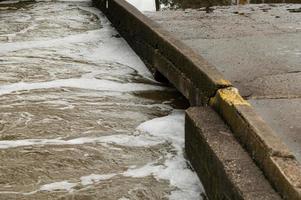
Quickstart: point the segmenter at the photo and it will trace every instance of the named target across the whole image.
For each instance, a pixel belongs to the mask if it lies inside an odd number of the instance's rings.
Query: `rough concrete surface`
[[[284,140],[293,151],[299,159],[301,156],[301,151],[300,149],[301,139],[300,135],[301,109],[295,109],[297,108],[301,108],[301,99],[269,99],[253,100],[249,100],[255,108],[257,112],[261,114],[261,115],[271,126],[276,128],[279,131],[275,132],[280,138]],[[280,120],[283,123],[279,123]]]
[[[273,189],[260,170],[254,163],[248,154],[237,141],[232,133],[215,111],[209,107],[191,107],[186,112],[185,135],[185,146],[187,154],[194,167],[200,176],[208,195],[209,199],[213,200],[228,199],[234,200],[238,199],[251,200],[272,200],[281,199],[277,193]]]
[[[174,86],[179,91],[190,101],[191,105],[202,105],[207,104],[209,100],[215,93],[217,89],[227,87],[231,85],[230,81],[225,80],[223,76],[214,66],[210,64],[202,57],[192,49],[179,40],[174,37],[168,32],[136,9],[136,8],[125,1],[121,0],[116,0],[108,1],[108,6],[106,6],[106,0],[95,0],[94,4],[104,12],[115,27],[147,65],[151,66],[164,75]]]
[[[151,12],[144,13],[157,22],[194,49],[215,66],[239,89],[241,94],[253,105],[257,111],[280,136],[293,152],[300,162],[301,135],[297,133],[301,130],[300,120],[301,77],[301,23],[300,4],[275,4],[273,5],[263,4],[261,5],[229,6],[230,7],[214,7],[213,12],[208,13],[201,9],[197,10],[190,9],[186,10]]]

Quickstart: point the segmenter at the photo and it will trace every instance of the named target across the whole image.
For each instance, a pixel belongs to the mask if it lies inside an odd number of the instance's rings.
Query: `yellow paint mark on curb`
[[[209,104],[212,106],[217,106],[222,102],[224,102],[230,105],[245,105],[250,106],[250,104],[241,97],[237,89],[233,87],[229,87],[229,88],[220,89],[218,90],[216,95],[210,99]]]
[[[218,83],[221,85],[227,86],[231,86],[231,82],[225,79],[222,79],[218,80]]]

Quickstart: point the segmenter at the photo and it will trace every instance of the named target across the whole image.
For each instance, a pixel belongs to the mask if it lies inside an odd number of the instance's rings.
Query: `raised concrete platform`
[[[173,11],[163,11],[152,13],[149,12],[145,14],[158,23],[186,44],[194,49],[211,64],[217,67],[217,69],[225,75],[248,101],[253,105],[255,109],[272,128],[281,140],[284,141],[299,162],[301,161],[301,124],[300,122],[301,116],[301,15],[300,10],[301,4],[289,5],[281,4],[279,5],[254,5],[219,7],[215,7],[213,12],[209,13],[201,9],[197,10]]]
[[[301,13],[299,12],[301,4],[281,4],[277,5],[255,5],[220,7],[215,7],[212,13],[207,13],[201,9],[197,10],[173,11],[163,11],[152,13],[149,12],[145,14],[160,24],[186,44],[194,49],[198,52],[207,60],[221,71],[239,90],[243,97],[249,100],[256,110],[284,141],[294,153],[297,159],[301,161],[301,122],[300,124],[301,115]]]
[[[300,132],[301,128],[301,53],[301,17],[300,10],[301,4],[296,5],[255,5],[220,7],[216,7],[211,14],[201,10],[171,11],[164,11],[153,13],[147,13],[148,16],[160,24],[189,46],[196,50],[207,60],[221,71],[240,91],[244,98],[249,100],[256,110],[293,152],[299,163],[301,159],[301,136]]]

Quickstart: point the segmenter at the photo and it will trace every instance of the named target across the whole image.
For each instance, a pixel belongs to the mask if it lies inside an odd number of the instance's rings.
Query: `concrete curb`
[[[220,114],[223,119],[230,127],[235,136],[246,149],[271,183],[284,199],[295,200],[301,199],[301,166],[296,160],[294,156],[282,141],[276,135],[268,125],[257,115],[252,107],[238,94],[237,89],[231,87],[231,83],[223,78],[223,76],[218,70],[199,55],[180,41],[176,39],[156,23],[145,16],[130,4],[123,0],[94,0],[94,4],[104,12],[115,27],[147,65],[153,67],[161,73],[190,101],[191,105],[210,105]]]
[[[229,88],[218,90],[216,96],[211,99],[209,104],[220,114],[230,127],[235,136],[246,149],[259,166],[264,172],[266,176],[284,199],[294,199],[298,200],[301,199],[301,167],[290,150],[287,147],[276,135],[270,127],[265,123],[261,117],[257,115],[251,105],[247,102],[238,94],[237,89],[229,87]],[[287,165],[284,164],[286,161]]]
[[[114,0],[110,1],[102,0],[95,0],[94,4],[104,12],[119,32],[127,41],[141,58],[146,62],[148,66],[152,66],[166,77],[193,105],[198,105],[207,104],[210,97],[214,96],[217,89],[231,86],[230,81],[224,80],[221,73],[217,71],[215,67],[210,64],[191,49],[175,38],[157,24],[145,16],[130,4],[123,0]]]
[[[277,200],[281,198],[272,188],[268,181],[265,178],[260,169],[256,166],[251,158],[234,137],[229,129],[215,111],[209,107],[191,107],[186,111],[185,138],[185,144],[187,156],[199,175],[207,192],[208,199],[217,200],[223,199],[240,200]]]

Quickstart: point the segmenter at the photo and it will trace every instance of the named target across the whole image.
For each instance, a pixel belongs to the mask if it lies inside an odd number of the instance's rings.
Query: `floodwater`
[[[0,200],[19,199],[78,199],[82,200],[117,199],[123,200],[132,199],[200,199],[203,190],[200,182],[184,157],[184,108],[188,107],[183,97],[172,88],[154,81],[146,67],[114,29],[101,12],[91,6],[91,2],[71,1],[5,1],[0,3],[0,156]]]

